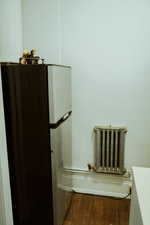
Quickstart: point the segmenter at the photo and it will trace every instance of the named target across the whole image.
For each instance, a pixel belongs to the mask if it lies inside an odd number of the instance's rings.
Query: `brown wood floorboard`
[[[103,197],[99,196],[82,194],[73,194],[72,201],[72,203],[69,211],[64,222],[64,225],[129,225],[129,218],[130,200],[126,199],[122,200],[118,200],[107,197]]]

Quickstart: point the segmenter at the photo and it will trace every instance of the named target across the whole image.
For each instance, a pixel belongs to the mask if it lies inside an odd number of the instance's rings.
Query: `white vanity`
[[[130,218],[130,225],[150,225],[150,168],[137,167],[133,167],[133,189],[131,201]]]

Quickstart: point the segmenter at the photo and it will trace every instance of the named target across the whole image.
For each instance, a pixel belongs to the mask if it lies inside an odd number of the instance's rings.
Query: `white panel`
[[[141,214],[139,205],[136,191],[135,185],[133,182],[132,195],[131,200],[130,215],[130,219],[129,224],[132,225],[143,225],[142,218],[141,219]]]
[[[150,212],[150,204],[149,200],[150,192],[150,168],[138,167],[134,167],[132,168],[133,170],[134,185],[133,192],[131,202],[130,221],[129,225],[149,225],[150,223],[150,218],[149,214]]]
[[[70,117],[56,129],[51,130],[51,135],[52,163],[52,171],[53,187],[53,191],[54,211],[54,221],[55,225],[61,225],[67,211],[69,203],[71,199],[71,194],[66,191],[65,190],[61,184],[62,180],[63,164],[63,156],[69,153],[68,156],[67,160],[71,163],[72,159],[71,155],[72,151],[72,147],[71,126],[71,117]],[[70,188],[72,184],[72,180],[70,180],[69,184]]]
[[[8,165],[7,150],[6,138],[5,125],[4,117],[3,100],[2,93],[1,74],[1,70],[0,73],[0,225],[13,225],[12,207],[11,200],[11,193],[10,189],[9,172]]]
[[[5,207],[4,204],[4,196],[3,191],[4,193],[2,179],[2,174],[1,170],[2,170],[0,166],[0,224],[4,225],[5,224],[6,224]]]
[[[68,168],[72,167],[72,116],[68,118],[61,126],[62,137],[61,140],[62,156],[63,166],[64,168]]]
[[[64,115],[68,112],[71,111],[72,106],[71,105],[71,68],[67,67],[59,66],[49,66],[48,69],[48,75],[49,95],[49,101],[50,117],[50,121],[51,123],[55,123]]]

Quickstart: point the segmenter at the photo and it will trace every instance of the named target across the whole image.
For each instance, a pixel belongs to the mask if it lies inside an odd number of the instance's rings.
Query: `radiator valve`
[[[91,171],[96,171],[96,169],[95,165],[88,164],[87,167],[88,165],[88,170]]]

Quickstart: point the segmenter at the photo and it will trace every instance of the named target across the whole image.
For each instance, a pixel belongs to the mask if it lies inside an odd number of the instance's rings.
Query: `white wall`
[[[88,163],[93,161],[93,155],[92,130],[95,125],[100,125],[127,126],[128,130],[126,149],[126,168],[133,165],[144,166],[150,166],[150,140],[149,136],[150,118],[150,103],[149,99],[150,79],[150,68],[149,64],[150,58],[150,3],[146,0],[132,0],[128,1],[118,0],[109,1],[105,0],[84,0],[80,1],[66,0],[55,0],[35,1],[23,0],[24,48],[35,48],[39,49],[39,54],[48,59],[49,63],[60,63],[72,65],[73,85],[73,168],[86,169]],[[65,164],[69,167],[71,165]]]
[[[99,125],[127,126],[128,130],[126,149],[126,168],[134,165],[145,166],[150,166],[150,133],[149,129],[150,125],[150,58],[150,2],[146,0],[132,0],[128,1],[118,0],[109,1],[105,0],[82,0],[61,0],[62,45],[62,63],[72,65],[73,71],[73,167],[78,168],[86,168],[87,163],[92,162],[93,157],[92,134],[93,126]]]
[[[5,126],[4,116],[3,103],[2,93],[1,74],[1,70],[0,73],[0,225],[13,225],[12,209],[11,202],[11,197],[10,188],[9,177],[8,166],[7,151],[6,139]]]
[[[0,194],[0,224],[3,224],[1,225],[6,224],[5,210],[4,205],[4,201],[3,188],[2,190],[3,186],[2,179],[2,175],[1,173],[0,175],[0,185],[1,189]],[[0,174],[1,172],[1,171],[0,169]]]
[[[18,61],[22,51],[22,26],[21,7],[21,0],[0,0],[0,61]]]
[[[21,0],[0,0],[0,61],[18,61],[19,58],[21,54],[22,48],[22,25],[21,4]],[[3,102],[2,92],[1,79],[1,73],[0,76],[0,225],[13,225],[12,209],[11,202],[11,198],[8,167],[7,150],[6,140],[5,125],[4,117]]]
[[[36,2],[33,0],[22,0],[23,23],[23,48],[29,50],[33,49],[37,49],[38,53],[41,57],[45,58],[47,63],[60,63],[60,45],[59,24],[59,1],[57,0],[46,0],[42,1],[40,0],[36,0]]]

